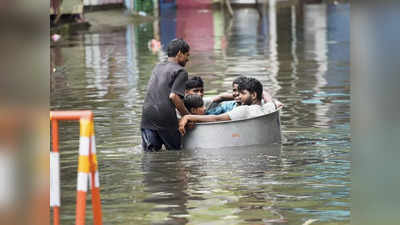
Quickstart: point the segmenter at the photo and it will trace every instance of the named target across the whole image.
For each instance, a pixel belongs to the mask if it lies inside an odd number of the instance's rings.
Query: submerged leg
[[[181,135],[178,130],[174,131],[158,131],[158,133],[164,144],[167,150],[180,150],[181,148]]]
[[[148,129],[143,129],[142,127],[141,132],[142,140],[142,144],[143,150],[149,152],[158,151],[161,149],[162,145],[162,140],[156,131]]]

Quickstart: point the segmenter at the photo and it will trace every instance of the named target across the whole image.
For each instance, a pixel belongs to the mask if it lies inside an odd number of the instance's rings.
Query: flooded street
[[[91,30],[76,32],[53,44],[51,48],[51,91],[50,110],[73,110],[88,109],[94,112],[95,127],[99,166],[103,215],[104,224],[122,225],[173,224],[222,224],[277,224],[300,225],[310,219],[318,219],[313,224],[329,225],[350,223],[351,150],[350,119],[349,26],[350,10],[349,4],[303,4],[292,5],[288,4],[274,8],[265,7],[259,12],[253,8],[237,8],[231,20],[226,13],[217,9],[207,10],[160,8],[160,20],[141,23],[134,23],[93,32]],[[183,37],[191,46],[191,60],[187,67],[190,76],[201,76],[205,82],[206,95],[210,96],[229,91],[233,80],[240,74],[257,78],[263,83],[265,89],[285,104],[281,114],[283,145],[258,147],[151,153],[143,153],[141,149],[140,127],[141,113],[147,85],[153,66],[166,55],[161,52],[152,52],[149,48],[149,42],[153,39],[159,39],[164,46],[175,37]],[[60,122],[61,182],[61,225],[75,224],[76,179],[79,137],[79,123]]]

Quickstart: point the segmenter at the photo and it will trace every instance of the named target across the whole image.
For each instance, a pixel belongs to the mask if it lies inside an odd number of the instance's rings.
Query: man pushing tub
[[[185,84],[188,79],[188,74],[184,67],[189,60],[190,52],[189,54],[190,47],[183,39],[173,39],[167,46],[168,61],[157,64],[153,70],[148,84],[147,91],[143,107],[141,125],[142,146],[144,151],[159,151],[163,144],[167,150],[173,149],[177,150],[181,148],[181,136],[178,130],[178,122],[176,114],[176,108],[182,116],[189,114],[184,104],[182,99],[185,93]]]

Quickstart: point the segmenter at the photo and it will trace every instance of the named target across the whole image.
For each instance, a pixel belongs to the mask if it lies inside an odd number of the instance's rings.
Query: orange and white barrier
[[[52,111],[50,114],[50,118],[52,122],[53,150],[51,153],[51,188],[50,205],[53,209],[53,217],[54,225],[59,225],[60,190],[60,183],[58,141],[58,120],[80,120],[80,139],[78,164],[77,187],[76,214],[75,225],[85,225],[86,203],[86,195],[89,185],[92,195],[92,204],[94,223],[96,225],[102,225],[102,218],[100,194],[100,186],[96,150],[94,130],[93,115],[91,111]]]
[[[52,144],[53,148],[51,152],[50,153],[50,205],[53,209],[53,224],[55,225],[59,225],[59,207],[61,206],[60,193],[60,163],[59,159],[58,138],[58,121],[56,120],[51,120],[52,126]]]

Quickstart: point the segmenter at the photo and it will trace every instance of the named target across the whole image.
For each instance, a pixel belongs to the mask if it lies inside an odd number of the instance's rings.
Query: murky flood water
[[[310,219],[318,219],[314,224],[350,224],[350,144],[349,15],[349,4],[317,4],[290,6],[278,4],[278,9],[266,8],[261,10],[262,18],[254,8],[236,8],[234,18],[230,19],[221,10],[186,10],[166,8],[161,9],[161,20],[153,23],[131,24],[99,33],[77,32],[52,45],[51,52],[52,67],[56,69],[51,76],[51,110],[90,109],[94,112],[101,187],[101,193],[104,224],[294,224],[301,224]],[[152,68],[164,55],[160,52],[154,53],[148,48],[150,39],[157,38],[164,44],[176,36],[183,37],[192,46],[191,61],[187,68],[190,75],[199,75],[203,77],[208,96],[229,90],[233,79],[241,73],[261,80],[266,89],[286,105],[281,114],[283,142],[281,146],[203,150],[191,151],[187,150],[145,154],[141,151],[139,126],[146,87]],[[77,123],[61,122],[60,127],[61,172],[62,197],[61,224],[74,224],[79,127]]]

